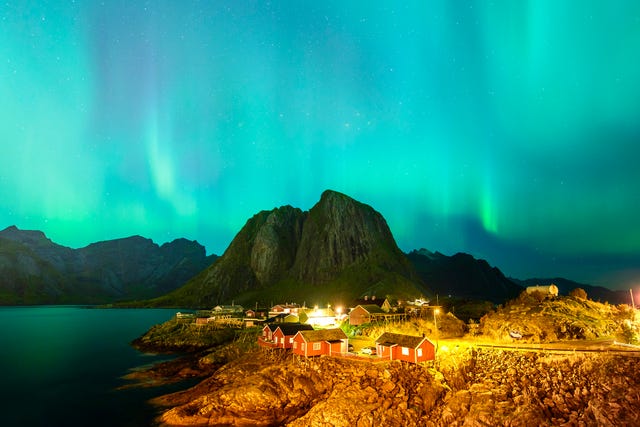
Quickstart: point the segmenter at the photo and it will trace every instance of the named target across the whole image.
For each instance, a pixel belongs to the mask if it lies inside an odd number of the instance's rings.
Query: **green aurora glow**
[[[257,211],[289,203],[308,210],[328,187],[372,205],[385,216],[402,250],[424,247],[450,254],[461,250],[483,258],[514,277],[559,276],[617,287],[640,279],[640,169],[637,165],[640,147],[640,1],[408,1],[400,3],[369,1],[156,1],[152,2],[43,0],[38,2],[10,1],[0,4],[0,225],[42,230],[54,241],[76,248],[96,241],[139,234],[161,243],[180,237],[196,240],[220,255],[246,220]]]

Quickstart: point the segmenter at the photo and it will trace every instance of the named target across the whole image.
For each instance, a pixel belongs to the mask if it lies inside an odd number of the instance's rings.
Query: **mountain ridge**
[[[141,236],[135,236],[92,243],[84,248],[74,249],[54,243],[40,230],[21,230],[14,226],[9,226],[0,232],[0,304],[6,305],[37,304],[95,304],[113,302],[118,300],[161,295],[181,285],[212,262],[216,256],[207,257],[203,246],[185,239],[178,239],[160,246]]]
[[[53,242],[40,230],[21,230],[11,225],[0,232],[0,304],[37,304],[102,303],[134,299],[133,305],[209,307],[234,301],[251,305],[259,301],[264,304],[276,301],[304,301],[326,304],[330,298],[344,304],[366,295],[387,296],[402,299],[412,297],[452,296],[461,299],[489,301],[497,305],[517,296],[526,286],[556,283],[562,295],[580,286],[593,298],[615,303],[628,303],[628,293],[579,283],[566,279],[509,279],[496,267],[469,254],[459,253],[449,256],[422,248],[405,253],[399,249],[384,217],[372,207],[333,190],[326,190],[309,212],[287,205],[258,212],[247,221],[221,256],[206,256],[204,248],[196,242],[181,238],[159,245],[139,235],[92,243],[82,248],[72,249]]]

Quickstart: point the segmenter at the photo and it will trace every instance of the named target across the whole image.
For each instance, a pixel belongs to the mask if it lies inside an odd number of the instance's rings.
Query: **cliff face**
[[[153,297],[175,289],[209,265],[215,258],[206,256],[204,247],[197,243],[181,239],[159,246],[150,240],[138,236],[95,243],[80,249],[73,249],[56,244],[39,231],[19,230],[15,226],[0,231],[0,304],[104,303],[120,299]]]
[[[287,206],[282,208],[273,210],[267,217],[265,222],[256,234],[250,256],[250,265],[255,274],[258,281],[263,284],[271,283],[291,268],[295,260],[303,233],[303,225],[307,215],[298,209]]]
[[[331,191],[325,191],[320,200],[309,212],[309,216],[304,225],[303,234],[292,274],[296,279],[306,282],[316,284],[332,280],[348,267],[365,262],[386,262],[390,268],[400,267],[400,273],[410,275],[410,269],[404,264],[404,256],[398,248],[385,220],[379,213],[369,206],[356,201],[344,195]]]
[[[404,255],[398,248],[384,218],[372,208],[335,191],[325,191],[317,204],[308,212],[288,206],[258,213],[247,222],[218,261],[183,287],[154,303],[176,305],[207,306],[235,301],[241,303],[268,302],[274,298],[283,299],[327,298],[338,295],[346,300],[355,298],[364,293],[383,295],[394,293],[419,295],[425,293],[421,281]]]
[[[296,251],[300,238],[302,227],[306,214],[299,209],[287,205],[270,211],[262,211],[250,218],[233,240],[223,255],[203,272],[161,302],[167,301],[172,305],[206,306],[224,303],[241,293],[261,288],[282,277],[294,262]]]

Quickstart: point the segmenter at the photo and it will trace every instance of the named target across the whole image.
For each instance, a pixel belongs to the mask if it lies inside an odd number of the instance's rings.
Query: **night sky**
[[[133,1],[6,1],[0,7],[0,225],[42,230],[55,242],[75,248],[97,241],[139,234],[160,244],[181,237],[199,241],[211,253],[221,254],[248,218],[259,211],[287,204],[308,210],[326,189],[337,189],[383,213],[402,251],[423,247],[449,255],[461,251],[486,259],[509,277],[562,277],[621,289],[640,282],[640,1],[562,1],[553,0],[455,1],[446,0],[390,1]]]

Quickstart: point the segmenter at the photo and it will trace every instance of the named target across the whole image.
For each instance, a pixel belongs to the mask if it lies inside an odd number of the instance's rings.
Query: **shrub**
[[[569,296],[577,298],[582,300],[586,300],[587,298],[587,294],[585,290],[581,288],[575,288],[569,292]]]

